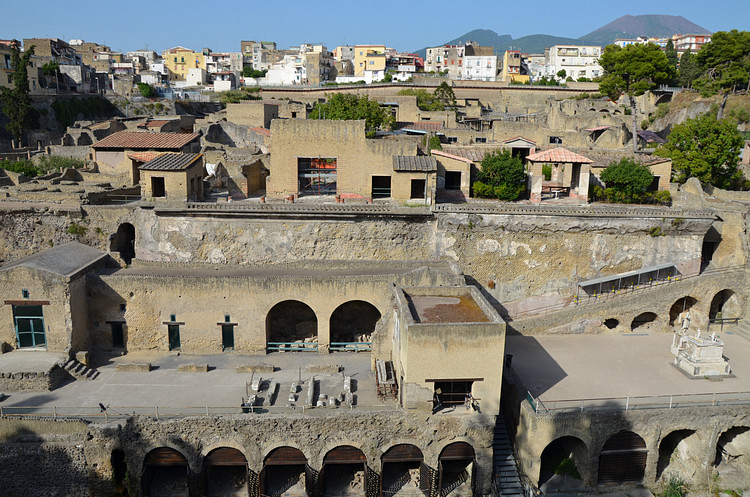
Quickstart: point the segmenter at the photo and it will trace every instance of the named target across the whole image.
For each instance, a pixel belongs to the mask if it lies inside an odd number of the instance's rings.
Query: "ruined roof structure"
[[[73,241],[65,244],[48,249],[18,260],[10,262],[0,267],[0,272],[21,266],[47,272],[66,277],[71,277],[107,256],[106,253],[87,245]]]

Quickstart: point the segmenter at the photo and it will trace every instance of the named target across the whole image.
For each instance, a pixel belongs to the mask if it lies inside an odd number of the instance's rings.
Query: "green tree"
[[[499,150],[485,156],[481,163],[481,168],[477,176],[478,181],[474,182],[473,187],[475,196],[501,199],[507,201],[517,201],[525,190],[525,183],[526,177],[522,161],[518,158],[512,156],[511,151],[507,150]]]
[[[562,69],[556,73],[557,77],[561,80],[565,80],[567,76],[567,73],[565,69]]]
[[[604,71],[604,76],[599,85],[600,92],[616,101],[623,93],[629,96],[632,119],[633,151],[637,152],[637,118],[635,97],[642,95],[660,84],[668,83],[674,76],[674,68],[670,65],[666,56],[657,45],[649,43],[637,45],[629,45],[623,48],[616,45],[610,45],[606,46],[599,61]]]
[[[671,158],[673,166],[673,180],[683,184],[689,177],[695,177],[703,184],[709,184],[721,188],[732,188],[737,186],[743,177],[738,170],[739,153],[744,143],[735,125],[728,120],[718,120],[712,115],[706,114],[694,119],[690,119],[673,127],[665,144],[660,145],[655,152],[658,155]]]
[[[701,75],[694,83],[694,87],[705,96],[722,93],[724,97],[720,106],[717,118],[721,120],[728,96],[737,85],[750,84],[750,32],[745,31],[741,32],[735,29],[730,32],[718,32],[713,34],[712,41],[701,48],[697,55],[697,61],[701,71]]]
[[[601,174],[601,179],[606,185],[608,189],[613,189],[616,194],[615,197],[620,200],[627,202],[637,201],[646,193],[653,180],[653,175],[649,169],[629,158],[623,158],[618,162],[612,162]]]
[[[266,76],[267,70],[255,70],[251,64],[244,66],[242,73],[243,77],[252,78],[262,78]]]
[[[682,86],[688,88],[692,87],[693,83],[700,75],[700,67],[698,63],[696,55],[688,51],[681,54],[678,75],[678,83]]]
[[[678,62],[678,54],[671,39],[666,44],[664,52],[670,65],[674,68],[675,72],[677,70]]]
[[[137,85],[139,91],[143,97],[148,98],[153,98],[158,96],[156,89],[152,86],[146,83],[139,82]]]
[[[13,72],[13,88],[0,88],[0,99],[2,103],[2,109],[9,121],[6,125],[6,129],[11,133],[18,144],[22,146],[24,132],[32,126],[34,119],[34,110],[31,105],[30,90],[28,82],[28,65],[36,47],[32,45],[21,55],[21,43],[14,39],[10,43],[11,59],[11,68]]]
[[[443,81],[435,90],[433,93],[435,99],[442,103],[444,108],[447,109],[455,110],[457,106],[455,94],[453,89],[447,82]]]
[[[445,110],[444,104],[431,93],[422,88],[417,89],[407,88],[399,91],[398,95],[408,96],[413,95],[417,97],[417,105],[420,110],[427,111],[440,111]]]
[[[59,64],[55,61],[49,61],[42,66],[42,72],[45,76],[54,77],[56,89],[59,93]]]
[[[381,107],[377,101],[369,99],[367,95],[360,95],[345,93],[338,93],[331,95],[327,95],[326,103],[316,103],[309,117],[311,119],[354,120],[365,119],[368,136],[374,136],[377,129],[392,129],[395,124],[395,119],[386,109]]]

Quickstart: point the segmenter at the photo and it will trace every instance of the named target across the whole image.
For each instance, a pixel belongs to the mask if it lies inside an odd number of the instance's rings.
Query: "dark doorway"
[[[162,177],[151,177],[151,182],[152,196],[161,198],[166,197],[165,186],[165,179]]]
[[[718,247],[722,239],[720,234],[715,227],[711,226],[704,236],[701,254],[701,271],[707,267],[710,263],[714,254]]]
[[[230,350],[234,349],[234,324],[224,324],[221,326],[222,332],[222,351]]]
[[[397,494],[406,495],[422,495],[420,487],[420,475],[424,458],[420,448],[410,444],[401,444],[390,448],[383,455],[381,459],[382,463],[381,497],[392,497]]]
[[[368,302],[362,301],[350,301],[339,306],[332,314],[330,320],[331,343],[337,343],[370,342],[372,334],[381,315],[377,308]]]
[[[322,494],[332,496],[340,495],[355,496],[365,496],[367,487],[366,476],[366,457],[360,449],[352,446],[338,446],[327,453],[324,458],[320,477],[323,485]]]
[[[697,299],[690,296],[686,296],[679,299],[674,303],[670,309],[669,316],[669,325],[673,326],[679,315],[690,308],[697,303]]]
[[[604,445],[599,458],[599,483],[641,483],[644,476],[648,451],[644,440],[635,433],[623,430],[610,437]]]
[[[337,158],[307,158],[301,157],[297,159],[298,163],[299,195],[333,195],[337,193]]]
[[[373,199],[382,199],[391,197],[391,176],[372,176],[372,188],[371,195]]]
[[[125,346],[124,334],[123,323],[119,322],[112,322],[110,324],[112,339],[112,348],[124,348]]]
[[[709,319],[722,319],[740,317],[742,310],[739,304],[739,299],[734,291],[730,289],[724,289],[717,293],[712,300],[709,315]]]
[[[575,437],[567,436],[556,439],[546,446],[541,456],[541,461],[539,487],[540,487],[555,475],[560,475],[566,479],[571,478],[581,481],[582,479],[578,469],[578,465],[586,461],[588,450],[584,442]]]
[[[265,459],[263,468],[260,474],[260,490],[262,495],[272,497],[280,497],[284,495],[311,495],[308,488],[312,484],[307,475],[307,459],[299,449],[291,447],[280,447],[271,451]]]
[[[180,349],[181,345],[180,340],[180,325],[174,324],[168,324],[168,330],[169,350],[175,350]]]
[[[267,346],[268,351],[317,351],[317,338],[318,328],[317,317],[312,309],[306,304],[300,301],[288,300],[276,304],[269,312],[266,318]]]
[[[163,447],[152,450],[146,457],[144,463],[144,472],[142,480],[142,488],[143,494],[153,497],[161,496],[180,497],[188,497],[189,493],[188,475],[189,469],[187,459],[179,452],[170,448]]]
[[[426,199],[426,179],[411,179],[411,188],[410,199]]]
[[[126,264],[130,264],[135,256],[135,250],[134,246],[135,242],[135,227],[130,223],[123,223],[119,226],[115,235],[111,238],[110,247],[110,251],[115,252],[119,252],[120,256]]]
[[[456,191],[461,189],[461,171],[445,171],[445,180],[444,189]]]
[[[236,449],[227,447],[221,447],[211,451],[204,460],[206,495],[210,497],[244,497],[249,496],[248,479],[248,467],[246,459],[243,453]]]
[[[441,452],[438,461],[438,482],[439,496],[446,497],[464,485],[472,486],[472,478],[474,470],[475,451],[472,446],[465,442],[455,442],[446,446]],[[471,494],[469,490],[460,494]]]

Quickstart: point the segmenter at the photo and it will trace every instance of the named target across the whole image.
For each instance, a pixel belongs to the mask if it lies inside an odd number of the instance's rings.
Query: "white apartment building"
[[[603,70],[598,61],[602,51],[601,46],[556,45],[549,48],[545,53],[545,72],[544,76],[560,79],[556,76],[559,71],[564,69],[566,73],[566,77],[571,77],[575,80],[584,77],[591,79],[603,75]]]
[[[498,60],[496,56],[472,56],[468,55],[463,57],[463,65],[461,79],[468,80],[491,81],[496,81]]]

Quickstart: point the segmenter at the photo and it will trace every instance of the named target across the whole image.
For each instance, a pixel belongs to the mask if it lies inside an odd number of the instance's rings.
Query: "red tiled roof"
[[[592,160],[563,148],[559,147],[557,148],[540,152],[527,156],[527,161],[538,162],[569,163],[593,163]]]
[[[159,156],[163,154],[162,152],[134,152],[128,154],[128,158],[140,162],[148,162]]]
[[[249,127],[249,129],[259,134],[263,135],[269,138],[271,134],[270,130],[260,127]]]
[[[509,143],[516,140],[520,140],[525,141],[534,145],[537,143],[533,141],[520,135],[518,136],[514,137],[503,141],[503,143]]]
[[[168,123],[172,121],[169,120],[152,120],[147,123],[146,122],[146,127],[159,127],[163,126]]]
[[[96,149],[149,149],[176,150],[199,138],[200,135],[196,133],[171,133],[149,132],[120,131],[104,138],[91,146]]]

